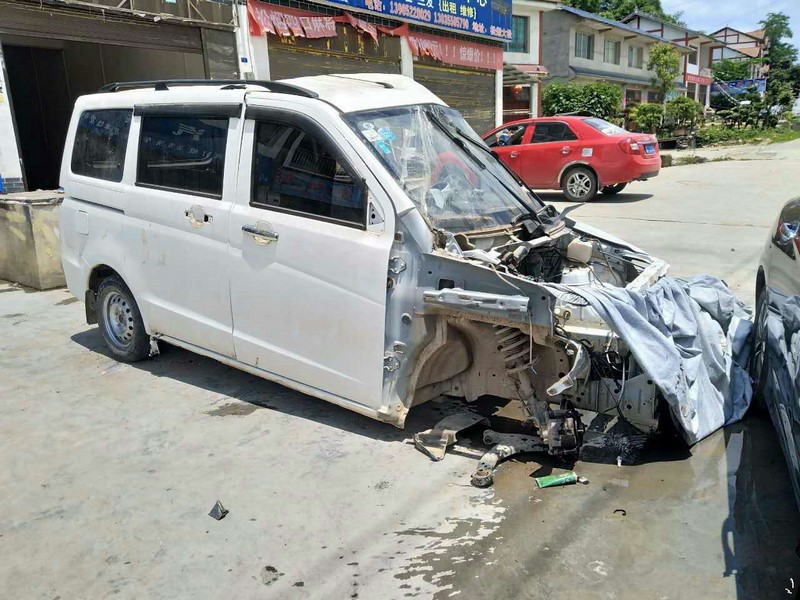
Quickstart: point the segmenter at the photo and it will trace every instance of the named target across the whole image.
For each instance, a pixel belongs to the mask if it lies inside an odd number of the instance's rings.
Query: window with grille
[[[525,53],[529,53],[529,18],[526,16],[520,16],[514,15],[512,18],[512,38],[510,42],[506,44],[505,50],[509,52]]]

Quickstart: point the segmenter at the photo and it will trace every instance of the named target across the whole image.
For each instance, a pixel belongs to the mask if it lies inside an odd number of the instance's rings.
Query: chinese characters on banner
[[[291,36],[313,38],[336,37],[336,23],[334,17],[316,15],[282,7],[276,8],[270,5],[257,2],[248,2],[248,10],[250,17],[250,32],[254,35],[264,35],[268,33],[284,37]]]
[[[685,83],[693,83],[699,85],[711,85],[713,82],[713,78],[687,73],[685,75]]]
[[[736,96],[744,93],[751,89],[755,88],[756,92],[762,95],[766,93],[767,79],[749,79],[747,80],[740,80],[717,83],[714,83],[711,92],[712,94],[725,93],[732,96]]]
[[[435,25],[466,33],[490,37],[503,41],[511,39],[511,0],[330,0],[336,3],[363,9],[407,20]]]
[[[334,3],[350,8],[354,8],[389,16],[402,20],[429,24],[470,34],[488,37],[504,41],[511,39],[511,0],[328,0]],[[252,0],[248,1],[248,10],[262,31],[282,36],[311,37],[335,37],[335,17],[319,16],[302,17],[308,21],[300,21],[302,11],[272,6]],[[373,31],[359,27],[371,35]],[[373,29],[372,25],[361,21]]]
[[[337,36],[336,23],[345,23],[368,34],[378,44],[378,30],[386,34],[403,36],[407,40],[413,55],[418,57],[427,56],[444,63],[462,66],[499,70],[503,68],[503,52],[502,47],[477,43],[414,32],[410,32],[407,25],[392,29],[376,26],[347,13],[337,17],[320,15],[300,10],[254,2],[248,2],[251,34],[259,36],[269,34],[284,37],[328,38]],[[369,0],[376,3],[382,0]]]
[[[452,39],[417,33],[408,33],[407,39],[414,56],[429,56],[439,61],[456,65],[499,70],[503,68],[503,48],[489,46]]]

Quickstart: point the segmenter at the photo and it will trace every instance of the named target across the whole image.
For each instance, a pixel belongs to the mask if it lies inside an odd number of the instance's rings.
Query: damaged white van
[[[473,401],[485,394],[523,402],[539,449],[555,454],[577,454],[584,431],[577,408],[612,413],[649,432],[658,426],[662,395],[677,419],[688,423],[698,415],[679,407],[670,397],[672,381],[653,376],[644,359],[652,343],[638,352],[601,317],[598,289],[643,293],[664,276],[666,264],[621,241],[568,220],[544,204],[504,167],[461,116],[422,86],[403,76],[376,74],[304,77],[280,82],[161,81],[114,84],[77,101],[68,134],[61,176],[66,195],[60,214],[63,263],[70,292],[85,300],[87,322],[97,323],[112,355],[122,361],[143,360],[160,339],[401,428],[412,407],[446,394]]]

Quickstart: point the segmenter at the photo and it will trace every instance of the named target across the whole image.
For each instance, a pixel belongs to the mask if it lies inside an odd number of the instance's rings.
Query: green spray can
[[[589,481],[584,478],[579,476],[573,471],[569,471],[561,474],[535,478],[536,483],[539,488],[544,488],[553,487],[572,484],[580,482],[581,483],[586,483]]]

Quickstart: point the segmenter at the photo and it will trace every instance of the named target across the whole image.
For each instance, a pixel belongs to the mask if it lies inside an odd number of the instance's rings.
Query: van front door
[[[235,352],[239,361],[300,384],[375,411],[380,406],[382,390],[387,269],[393,237],[394,217],[386,197],[371,194],[380,188],[340,131],[335,141],[331,134],[338,126],[292,110],[248,108],[243,141],[242,166],[229,228],[230,252],[230,276]]]

